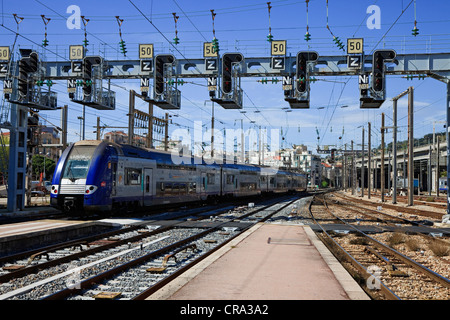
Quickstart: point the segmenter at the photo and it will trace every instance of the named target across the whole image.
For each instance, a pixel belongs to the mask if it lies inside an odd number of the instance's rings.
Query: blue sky
[[[12,45],[14,41],[16,26],[12,13],[25,18],[19,26],[17,45],[23,48],[33,48],[46,55],[47,60],[61,60],[68,55],[68,45],[83,44],[84,30],[67,29],[66,20],[71,14],[66,12],[69,5],[77,5],[83,15],[90,20],[87,26],[90,54],[101,54],[108,59],[138,59],[138,43],[154,43],[156,53],[173,53],[176,58],[182,58],[161,34],[171,41],[175,35],[174,12],[179,16],[177,27],[180,44],[176,47],[187,58],[202,58],[202,43],[213,39],[211,9],[215,10],[215,29],[221,52],[239,51],[246,57],[262,57],[270,55],[267,39],[269,27],[267,1],[235,1],[131,0],[158,29],[148,22],[130,1],[66,1],[24,0],[14,2],[2,1],[2,26],[0,30],[0,45]],[[372,145],[380,144],[381,112],[386,113],[386,126],[392,125],[392,98],[410,86],[415,87],[415,137],[432,132],[435,121],[445,121],[445,84],[432,79],[408,81],[400,76],[389,76],[387,80],[387,100],[380,109],[360,110],[357,77],[319,77],[319,81],[311,85],[311,109],[287,112],[281,84],[262,84],[251,78],[241,79],[244,93],[244,110],[225,110],[215,105],[216,128],[238,128],[242,118],[246,129],[256,126],[281,129],[284,137],[283,146],[288,147],[294,144],[304,144],[316,149],[318,128],[320,146],[349,144],[352,139],[359,144],[361,140],[361,126],[372,122]],[[417,25],[420,34],[416,37],[411,35],[415,17],[414,1],[407,0],[328,0],[328,23],[332,32],[346,44],[346,38],[364,37],[366,53],[378,48],[394,49],[399,54],[450,52],[449,18],[450,2],[443,0],[416,0]],[[308,18],[311,41],[304,41],[307,22],[306,1],[274,0],[271,4],[270,26],[275,39],[287,40],[288,54],[295,55],[300,51],[315,50],[321,55],[346,55],[334,45],[332,36],[327,28],[327,0],[310,0],[308,7]],[[201,121],[209,128],[211,116],[211,105],[206,87],[193,84],[186,84],[179,88],[182,93],[181,111],[170,111],[174,123],[170,129],[193,127],[193,121]],[[103,111],[87,108],[86,139],[95,139],[96,116],[101,116],[102,125],[127,127],[128,89],[139,91],[139,80],[114,81],[117,98],[116,111]],[[58,105],[69,104],[69,141],[79,140],[81,105],[72,103],[68,97],[65,80],[53,87],[58,93]],[[399,140],[407,139],[407,97],[399,100]],[[381,29],[369,29],[366,23],[371,14],[367,14],[367,9],[371,4],[380,7]],[[123,38],[127,43],[128,54],[126,58],[119,51],[119,30],[116,18],[117,14],[124,20],[122,27]],[[44,25],[41,14],[52,19],[48,25],[48,51],[38,46],[44,38]],[[40,112],[51,123],[59,125],[60,112]],[[147,103],[137,100],[137,107],[147,111]],[[443,132],[443,123],[436,123],[436,132]],[[162,117],[165,111],[155,107],[156,115]],[[389,132],[385,141],[392,141]],[[203,80],[195,80],[200,84]]]

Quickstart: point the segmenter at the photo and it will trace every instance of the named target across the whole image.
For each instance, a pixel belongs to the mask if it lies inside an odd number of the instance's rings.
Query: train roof
[[[187,166],[192,165],[200,165],[221,166],[217,163],[210,164],[202,158],[190,156],[176,158],[174,163],[174,154],[171,152],[152,149],[147,149],[127,144],[119,144],[111,142],[96,140],[83,140],[81,141],[75,142],[75,145],[92,146],[97,146],[103,143],[105,143],[116,148],[119,154],[128,157],[147,159],[155,160],[158,163],[170,165],[178,165],[178,164]],[[268,175],[279,174],[286,174],[303,175],[304,173],[263,166],[259,166],[251,164],[225,163],[221,165],[226,168],[264,173]]]

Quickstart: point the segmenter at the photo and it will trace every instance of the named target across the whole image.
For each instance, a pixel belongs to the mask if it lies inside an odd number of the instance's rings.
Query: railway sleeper
[[[151,267],[145,270],[148,272],[155,273],[159,273],[164,272],[167,268],[167,262],[172,258],[176,263],[177,261],[176,254],[180,253],[181,252],[187,252],[190,248],[192,252],[197,252],[198,250],[196,244],[190,244],[176,250],[170,254],[167,254],[164,258],[162,264],[162,266],[158,267]]]
[[[398,267],[394,264],[386,257],[373,248],[369,246],[365,246],[365,251],[367,251],[373,254],[387,264],[386,268],[390,276],[395,277],[408,277],[410,276],[406,273],[398,269]]]

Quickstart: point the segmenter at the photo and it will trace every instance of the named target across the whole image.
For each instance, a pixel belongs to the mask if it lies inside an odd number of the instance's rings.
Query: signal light
[[[19,67],[18,86],[19,100],[26,100],[28,93],[28,78],[29,66],[28,62],[30,57],[26,57],[19,60]]]
[[[299,53],[297,56],[297,67],[296,65],[297,71],[297,90],[300,92],[306,92],[307,90],[306,75],[307,77],[307,58],[305,54],[306,53]]]
[[[160,95],[164,93],[165,89],[164,70],[164,64],[168,63],[172,63],[176,60],[175,59],[172,55],[159,55],[155,57],[154,83],[154,87],[155,93]]]
[[[384,65],[385,61],[392,60],[394,59],[396,55],[395,51],[391,50],[376,50],[373,55],[373,68],[372,72],[373,78],[372,86],[373,90],[379,92],[384,90],[384,70],[385,66]]]
[[[222,69],[222,74],[223,88],[223,92],[226,93],[230,93],[232,89],[232,85],[231,81],[232,81],[231,77],[232,63],[231,59],[227,56],[223,56]]]
[[[29,56],[29,72],[37,72],[38,68],[38,54],[35,52],[31,52]]]
[[[84,59],[83,68],[83,79],[84,79],[82,88],[84,97],[85,98],[91,95],[92,91],[92,63],[89,59]]]
[[[224,54],[222,58],[222,91],[225,93],[231,93],[232,89],[232,63],[242,62],[243,58],[242,54],[238,53],[227,53],[229,54]]]

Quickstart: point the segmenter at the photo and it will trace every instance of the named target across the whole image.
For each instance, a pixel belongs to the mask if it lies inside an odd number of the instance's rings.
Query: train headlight
[[[98,188],[97,186],[93,185],[86,185],[85,192],[85,194],[91,194],[95,192]]]
[[[51,193],[56,195],[57,193],[58,195],[58,187],[60,186],[56,185],[52,185],[51,189]]]

